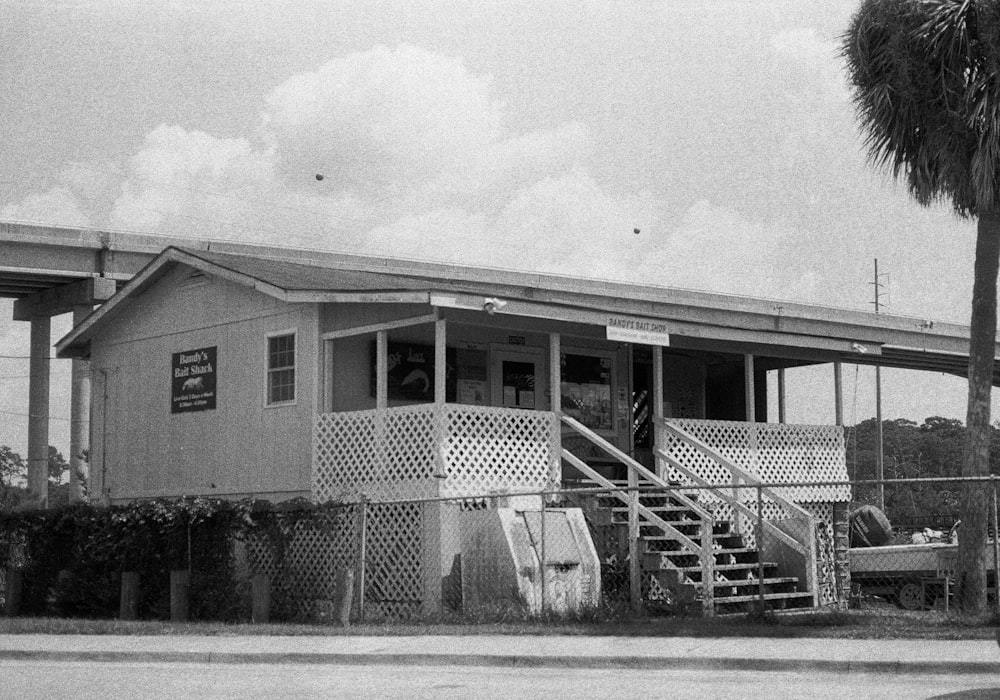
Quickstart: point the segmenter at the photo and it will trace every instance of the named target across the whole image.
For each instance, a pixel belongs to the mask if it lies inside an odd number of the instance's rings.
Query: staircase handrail
[[[751,519],[757,518],[758,514],[740,500],[726,493],[722,488],[718,488],[702,477],[689,470],[660,449],[655,449],[654,453],[699,486],[710,489],[722,500],[733,508],[742,512]],[[808,553],[806,547],[772,523],[766,520],[761,523],[770,533],[786,544],[802,554]]]
[[[627,504],[630,500],[623,492],[622,488],[599,473],[575,455],[563,448],[561,456],[589,478],[608,490],[610,494]],[[701,554],[701,546],[675,528],[669,523],[665,521],[643,504],[639,502],[638,509],[645,519],[679,541],[685,546],[693,550],[697,554]]]
[[[749,486],[760,488],[762,494],[781,505],[788,511],[798,516],[812,520],[813,516],[809,512],[774,489],[764,485],[761,479],[740,467],[720,453],[683,429],[670,423],[665,419],[658,417],[654,419],[658,425],[669,431],[689,445],[714,460],[728,471],[736,478],[742,479]],[[669,460],[672,466],[676,467],[674,460]],[[662,451],[656,450],[662,453],[658,456],[663,457]]]
[[[665,490],[670,491],[672,496],[676,498],[702,519],[714,522],[714,517],[711,512],[677,489],[676,485],[672,485],[611,444],[605,439],[567,414],[560,412],[560,420],[594,444],[622,463],[639,477],[644,479]]]

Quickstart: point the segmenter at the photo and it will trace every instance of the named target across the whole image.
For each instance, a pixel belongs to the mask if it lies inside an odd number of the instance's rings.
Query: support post
[[[36,316],[30,320],[30,351],[28,419],[28,486],[31,493],[38,500],[41,507],[47,507],[48,501],[49,396],[51,322],[49,316]]]
[[[843,393],[842,370],[842,363],[839,361],[834,361],[834,380],[835,402],[835,424],[842,427],[844,425],[843,408]]]
[[[778,395],[777,399],[778,405],[778,422],[782,424],[786,423],[786,395],[785,372],[784,368],[777,369],[777,389]]]
[[[755,407],[755,393],[754,358],[753,354],[744,354],[744,368],[745,380],[744,384],[745,390],[745,400],[746,406],[745,413],[747,422],[752,423],[756,422]]]
[[[387,384],[388,380],[387,335],[387,331],[378,331],[376,334],[376,409],[385,409],[387,406]]]
[[[435,415],[437,426],[437,444],[435,454],[435,476],[443,479],[448,477],[447,468],[444,458],[449,429],[446,411],[446,379],[447,375],[446,332],[446,321],[442,318],[438,318],[435,322],[435,353],[434,376],[434,393]]]
[[[635,612],[641,611],[642,607],[641,578],[641,557],[639,539],[639,523],[638,518],[639,492],[634,483],[634,471],[629,469],[629,485],[630,489],[628,493],[629,500],[628,521],[629,569],[630,597],[631,609]]]
[[[762,616],[765,611],[765,591],[764,580],[765,572],[763,552],[764,550],[764,526],[763,511],[762,486],[758,483],[756,489],[757,522],[756,525],[756,540],[758,552],[758,587],[759,611]]]
[[[443,318],[439,318],[435,323],[435,363],[434,386],[434,403],[440,406],[446,403],[446,374],[447,370],[446,349],[446,322]]]
[[[549,482],[554,488],[558,488],[562,485],[561,432],[562,424],[559,417],[562,411],[561,402],[561,338],[559,333],[551,332],[549,336],[549,363],[550,409],[554,416],[550,452]]]
[[[653,394],[652,401],[653,419],[652,423],[653,429],[653,436],[654,454],[666,450],[666,445],[662,444],[662,431],[658,423],[665,418],[664,411],[664,384],[663,361],[663,349],[659,346],[652,346]],[[655,473],[662,478],[663,470],[660,457],[656,455],[655,460],[656,467]]]
[[[82,502],[84,494],[81,482],[81,476],[89,482],[89,464],[84,458],[84,452],[89,453],[89,432],[90,428],[89,411],[91,392],[91,383],[88,360],[73,359],[71,374],[71,395],[69,477],[69,503]],[[91,305],[76,305],[73,311],[73,325],[78,325],[88,316],[92,309]]]

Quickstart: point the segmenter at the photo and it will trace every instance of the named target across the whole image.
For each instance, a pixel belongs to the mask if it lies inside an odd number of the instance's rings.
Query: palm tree
[[[968,409],[961,475],[980,476],[988,474],[990,434],[990,396],[997,324],[997,277],[1000,258],[1000,0],[863,0],[843,38],[842,52],[847,64],[855,105],[866,136],[870,162],[905,180],[912,195],[922,206],[941,200],[949,201],[960,218],[978,218],[970,336]],[[982,482],[963,485],[960,509],[962,520],[955,591],[961,611],[980,615],[986,608],[985,552],[988,493]]]

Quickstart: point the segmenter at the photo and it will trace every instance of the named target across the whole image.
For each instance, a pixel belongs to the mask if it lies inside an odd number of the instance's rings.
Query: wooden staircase
[[[761,561],[758,549],[746,546],[745,537],[734,531],[732,522],[716,520],[712,524],[713,587],[712,596],[714,613],[719,615],[749,612],[758,609],[761,604],[768,610],[799,609],[813,607],[813,596],[796,576],[781,576],[777,562]],[[685,550],[676,539],[650,524],[640,524],[639,529],[643,596],[648,604],[654,605],[658,602],[671,603],[700,596],[702,587],[703,567],[697,554]],[[700,541],[703,527],[708,526],[688,505],[666,493],[646,492],[639,496],[640,502],[674,528],[694,541]],[[609,513],[608,523],[628,531],[629,508],[604,497],[597,499],[597,508]],[[678,590],[678,584],[690,590]]]
[[[762,608],[773,610],[813,607],[816,603],[814,525],[809,514],[706,445],[678,430],[677,434],[729,471],[733,478],[733,486],[747,485],[757,491],[757,508],[764,497],[782,506],[787,521],[795,521],[797,536],[789,533],[778,523],[764,520],[759,534],[772,552],[781,552],[784,562],[762,559],[759,549],[749,546],[736,523],[716,517],[711,509],[698,501],[698,491],[712,487],[711,498],[727,508],[745,526],[757,526],[756,510],[726,489],[717,490],[658,449],[655,454],[688,479],[687,487],[667,482],[569,416],[562,414],[560,421],[623,465],[629,479],[615,482],[566,449],[561,452],[563,462],[579,474],[579,484],[604,490],[578,498],[594,525],[602,522],[618,531],[612,558],[605,545],[605,560],[628,561],[628,596],[633,605],[662,601],[674,607],[699,607],[704,615],[740,613]],[[796,565],[806,580],[780,568]]]

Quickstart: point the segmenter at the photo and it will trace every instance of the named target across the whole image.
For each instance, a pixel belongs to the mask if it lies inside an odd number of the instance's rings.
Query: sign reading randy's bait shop
[[[606,326],[606,336],[608,340],[623,342],[630,342],[650,345],[669,346],[669,338],[668,325],[665,321],[624,316],[609,316]]]
[[[184,351],[172,354],[171,414],[216,409],[217,346]]]

